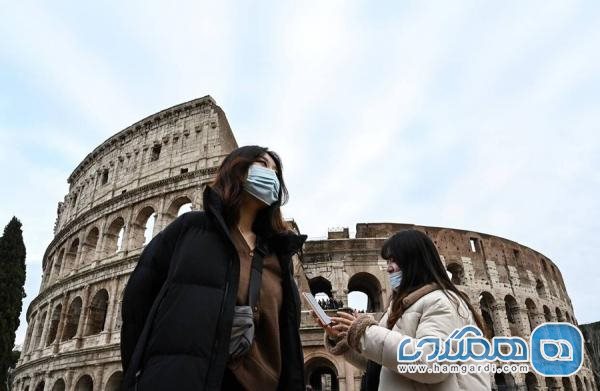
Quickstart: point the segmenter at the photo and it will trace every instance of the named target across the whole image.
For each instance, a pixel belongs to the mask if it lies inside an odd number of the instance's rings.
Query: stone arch
[[[61,248],[53,264],[53,268],[51,276],[51,281],[54,281],[58,279],[61,275],[61,267],[62,265],[65,252],[65,247]]]
[[[518,325],[519,321],[519,313],[520,309],[518,304],[515,298],[510,295],[506,295],[504,299],[507,319],[509,324],[509,328],[512,336],[519,336],[520,334]]]
[[[582,381],[581,380],[579,376],[580,375],[576,375],[575,380],[576,386],[576,390],[578,391],[582,391],[584,390]]]
[[[305,370],[305,384],[312,386],[313,390],[328,390],[335,391],[339,390],[339,376],[337,368],[334,363],[324,356],[316,356],[311,358],[304,364]]]
[[[32,313],[28,320],[28,324],[27,328],[26,337],[24,343],[23,352],[29,352],[31,349],[32,344],[33,332],[35,328],[35,323],[37,320],[37,316],[38,316],[37,312],[33,312],[35,313]]]
[[[36,323],[36,328],[35,339],[32,347],[34,350],[42,346],[42,339],[43,329],[45,322],[47,314],[47,311],[44,311],[39,319],[40,321]]]
[[[546,377],[545,380],[545,384],[547,389],[550,390],[554,390],[558,388],[558,380],[557,382],[556,378],[550,377]]]
[[[68,247],[70,249],[66,252],[64,262],[65,274],[68,274],[76,268],[77,255],[79,250],[79,242],[80,244],[79,238],[75,238]]]
[[[563,315],[561,310],[557,307],[555,309],[556,316],[556,320],[559,322],[564,322],[565,320],[565,319]]]
[[[122,250],[123,250],[123,243],[122,243],[125,231],[125,223],[123,218],[119,216],[112,220],[112,221],[103,235],[103,252],[104,256],[110,256]]]
[[[451,274],[451,281],[456,285],[465,285],[465,281],[464,270],[462,264],[455,262],[450,262],[446,267],[447,271]]]
[[[536,376],[532,372],[528,372],[525,376],[525,380],[527,391],[536,391],[538,388],[538,381]]]
[[[109,377],[105,386],[104,391],[119,391],[123,376],[123,373],[120,371],[116,371]]]
[[[501,391],[509,391],[516,390],[516,383],[514,377],[510,374],[504,374],[496,373],[494,376],[494,381],[496,385],[496,390]]]
[[[37,391],[44,391],[45,385],[45,384],[44,380],[41,380],[37,385],[34,390]]]
[[[315,296],[320,293],[325,293],[328,297],[332,298],[333,294],[332,293],[332,286],[331,282],[322,276],[319,276],[309,279],[309,285],[311,293]]]
[[[65,381],[61,378],[61,379],[56,380],[53,386],[51,391],[65,391],[66,387]]]
[[[572,384],[569,377],[562,377],[562,381],[563,389],[566,391],[573,391]]]
[[[525,302],[529,322],[530,330],[531,331],[533,331],[539,324],[537,316],[538,316],[537,308],[535,303],[531,298],[527,298]]]
[[[82,245],[81,265],[83,266],[90,263],[95,259],[96,253],[96,248],[98,243],[99,237],[99,231],[97,227],[93,227],[93,228],[89,230]]]
[[[72,338],[76,335],[78,329],[80,316],[82,307],[82,300],[79,296],[72,300],[69,306],[62,336],[62,341],[68,340]]]
[[[46,345],[48,346],[56,340],[57,330],[58,332],[58,327],[62,310],[62,306],[60,303],[55,306],[51,316],[50,325],[47,341]]]
[[[147,232],[153,228],[156,221],[156,209],[152,206],[147,205],[140,210],[132,224],[129,234],[131,238],[130,243],[132,249],[143,247],[146,244],[152,239],[152,232]]]
[[[543,307],[544,317],[546,322],[551,322],[552,320],[552,315],[550,309],[545,304]]]
[[[89,308],[86,331],[85,336],[90,335],[97,334],[104,330],[107,312],[109,297],[108,292],[104,289],[100,289],[94,296],[92,300]]]
[[[494,308],[496,304],[496,301],[492,294],[486,291],[485,291],[480,294],[479,299],[480,308],[482,317],[492,337],[496,335],[497,333],[494,320]]]
[[[120,293],[119,297],[119,301],[117,302],[116,311],[116,315],[115,330],[120,330],[122,325],[122,310],[121,312],[123,298],[124,294],[124,288]]]
[[[86,374],[79,378],[75,386],[74,391],[93,391],[93,381],[91,376]]]
[[[174,199],[171,203],[167,209],[165,213],[168,218],[172,220],[184,213],[185,213],[193,209],[193,204],[191,198],[185,195],[184,196],[180,196]]]
[[[358,291],[367,295],[367,305],[366,312],[382,312],[383,310],[382,291],[380,281],[373,275],[366,272],[360,272],[355,274],[349,279],[347,288],[349,293],[351,292]]]
[[[542,280],[538,278],[537,280],[536,278],[536,290],[539,297],[545,299],[547,296],[545,286]]]

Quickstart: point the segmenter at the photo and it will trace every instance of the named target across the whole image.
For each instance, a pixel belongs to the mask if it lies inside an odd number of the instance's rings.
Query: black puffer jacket
[[[137,390],[176,390],[180,391],[219,390],[226,366],[228,347],[239,278],[239,258],[222,215],[222,205],[219,197],[208,185],[204,193],[204,212],[188,212],[179,217],[151,240],[144,249],[125,289],[122,306],[121,354],[124,373],[123,390],[133,390],[137,384]],[[282,273],[283,304],[280,315],[280,331],[282,362],[279,390],[304,390],[303,354],[299,332],[300,318],[300,301],[297,286],[293,278],[292,255],[300,250],[307,236],[290,233],[276,234],[267,239],[268,248],[279,257]]]

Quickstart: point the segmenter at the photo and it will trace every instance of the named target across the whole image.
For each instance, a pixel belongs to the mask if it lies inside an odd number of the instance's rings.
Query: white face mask
[[[395,272],[389,273],[390,284],[392,288],[394,290],[398,289],[401,283],[402,277],[402,271],[399,271]]]

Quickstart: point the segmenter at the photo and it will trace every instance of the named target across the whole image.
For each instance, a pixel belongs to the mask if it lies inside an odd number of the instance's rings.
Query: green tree
[[[8,369],[14,364],[13,350],[16,330],[19,326],[19,318],[22,308],[22,302],[25,295],[24,285],[26,275],[25,260],[26,252],[21,228],[23,224],[14,216],[4,229],[3,235],[0,239],[0,390],[6,390]]]

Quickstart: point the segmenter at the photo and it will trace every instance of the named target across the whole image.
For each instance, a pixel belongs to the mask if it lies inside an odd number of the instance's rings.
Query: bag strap
[[[254,310],[255,307],[258,301],[261,283],[262,281],[262,272],[264,260],[263,258],[267,252],[263,244],[257,240],[257,244],[254,249],[252,261],[248,294],[249,300],[249,306]]]

